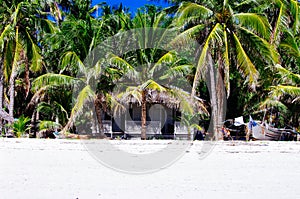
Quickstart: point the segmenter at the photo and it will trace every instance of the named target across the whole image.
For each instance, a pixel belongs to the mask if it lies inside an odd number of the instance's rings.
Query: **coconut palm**
[[[60,74],[48,73],[40,76],[33,81],[33,89],[38,96],[42,92],[46,90],[62,87],[70,89],[74,88],[75,84],[80,90],[75,100],[75,103],[72,109],[69,120],[62,131],[66,132],[70,128],[71,128],[75,121],[78,115],[83,113],[84,105],[88,102],[94,102],[97,96],[96,93],[96,89],[90,86],[98,79],[101,74],[101,66],[98,61],[93,67],[87,67],[74,52],[67,52],[64,56],[62,62],[63,65],[68,63],[78,70],[82,76],[77,77],[73,77],[68,75]]]
[[[10,7],[6,4],[4,4],[6,7],[6,12],[11,14],[11,17],[5,21],[5,26],[3,31],[0,37],[0,41],[1,51],[3,62],[3,74],[5,79],[9,85],[9,104],[8,108],[9,112],[9,116],[12,118],[14,115],[15,82],[15,81],[22,68],[26,69],[25,70],[25,79],[27,96],[30,87],[29,82],[29,70],[35,72],[41,70],[42,66],[42,57],[40,54],[40,50],[36,42],[35,35],[35,26],[37,10],[37,6],[34,4],[30,4],[30,2],[22,2],[14,2],[18,4],[11,4]]]
[[[181,81],[186,82],[185,76],[190,70],[192,65],[182,58],[174,51],[163,50],[159,49],[161,40],[165,40],[164,36],[167,36],[168,29],[161,29],[160,27],[168,27],[171,21],[164,11],[159,11],[155,6],[146,6],[137,12],[136,16],[131,21],[123,18],[124,26],[127,30],[133,30],[130,38],[136,38],[130,41],[126,40],[126,46],[121,45],[125,50],[127,46],[133,46],[137,49],[133,52],[131,51],[118,55],[112,53],[107,57],[110,65],[125,69],[121,82],[116,83],[117,87],[114,91],[116,100],[122,104],[127,104],[130,102],[138,103],[141,107],[141,139],[146,139],[146,107],[147,103],[163,103],[169,106],[180,106],[183,111],[193,115],[193,106],[189,97],[189,93],[175,86],[174,82],[177,82],[179,86]],[[202,111],[206,109],[202,105]]]
[[[225,85],[228,97],[230,93],[230,71],[238,70],[252,89],[257,85],[259,76],[259,71],[256,66],[259,63],[267,66],[278,62],[278,57],[274,49],[269,43],[271,27],[267,19],[264,15],[254,13],[241,9],[248,3],[255,3],[254,1],[236,2],[232,2],[226,0],[222,1],[191,1],[181,3],[178,10],[176,24],[184,31],[173,41],[181,44],[191,38],[196,39],[200,45],[197,56],[198,60],[197,67],[193,84],[193,95],[196,94],[197,87],[200,77],[204,78],[207,73],[209,77],[210,96],[212,112],[212,120],[215,122],[213,126],[214,135],[217,137],[217,125],[221,124],[225,113],[224,112],[226,93],[222,87]],[[256,61],[261,59],[261,62]]]
[[[60,11],[65,18],[59,21],[58,26],[54,26],[53,31],[47,34],[44,34],[44,38],[41,42],[43,48],[45,60],[45,68],[48,73],[39,77],[35,80],[33,89],[35,93],[28,107],[36,107],[37,103],[42,102],[45,95],[50,97],[50,104],[57,100],[52,97],[51,93],[55,94],[58,88],[62,89],[65,88],[72,89],[75,83],[88,86],[90,78],[95,80],[97,75],[99,75],[99,68],[94,70],[86,65],[83,61],[88,55],[92,54],[94,48],[108,36],[117,32],[122,27],[116,24],[120,23],[115,14],[123,14],[123,8],[121,6],[117,9],[107,9],[106,5],[100,6],[105,12],[100,16],[102,20],[97,20],[91,15],[97,8],[98,4],[90,9],[90,2],[81,3],[76,1],[69,5],[66,12]],[[71,111],[69,122],[65,126],[64,131],[71,127],[78,115],[80,115],[80,110],[94,97],[95,107],[98,121],[101,129],[101,109],[105,109],[105,103],[102,99],[106,94],[100,91],[108,88],[90,88],[83,86],[77,102],[74,107],[69,109],[65,102],[63,106],[67,112]],[[64,92],[60,92],[61,98],[70,98],[69,91]],[[106,76],[99,80],[109,84],[111,76]],[[80,74],[84,77],[80,79],[74,77]],[[92,77],[93,72],[98,73]],[[83,95],[84,91],[86,96]]]
[[[265,2],[269,6],[259,6],[255,9],[265,13],[269,20],[272,28],[271,40],[270,41],[273,46],[278,50],[280,57],[279,64],[274,67],[271,67],[272,71],[269,71],[269,75],[264,75],[264,77],[268,77],[270,83],[268,83],[266,88],[268,92],[271,91],[267,96],[266,100],[261,103],[270,105],[268,106],[283,108],[283,112],[288,112],[293,118],[297,118],[297,112],[299,111],[297,107],[297,98],[299,94],[298,88],[299,84],[299,80],[297,78],[299,71],[300,58],[299,27],[300,19],[299,14],[300,6],[298,2],[294,0],[289,1],[279,0],[271,0]],[[297,119],[293,119],[295,125]]]
[[[28,122],[30,121],[30,118],[26,117],[23,116],[25,115],[21,115],[18,119],[13,122],[12,127],[14,133],[16,137],[20,138],[22,136],[27,132],[25,131],[29,131],[30,130],[30,126],[28,126]]]
[[[178,57],[172,52],[167,52],[161,56],[157,62],[151,64],[135,65],[139,62],[134,62],[130,64],[123,58],[113,55],[109,58],[112,65],[125,65],[129,68],[123,76],[123,81],[115,83],[119,86],[114,91],[116,100],[122,104],[128,105],[130,103],[135,103],[141,106],[141,139],[146,139],[146,107],[147,103],[160,103],[165,104],[169,107],[181,107],[181,111],[192,116],[194,114],[193,103],[201,106],[201,109],[196,109],[205,113],[205,109],[200,102],[196,103],[191,100],[188,93],[181,89],[180,88],[172,87],[175,81],[180,81],[180,78],[189,71],[192,65],[184,64],[181,65]],[[141,53],[143,57],[151,56],[142,51]],[[158,68],[163,68],[163,71],[162,71]]]
[[[294,98],[293,102],[294,102],[300,99],[300,76],[299,74],[295,74],[279,65],[276,65],[278,71],[280,76],[280,83],[276,86],[273,87],[272,91],[272,95],[279,97],[283,95],[289,95]]]

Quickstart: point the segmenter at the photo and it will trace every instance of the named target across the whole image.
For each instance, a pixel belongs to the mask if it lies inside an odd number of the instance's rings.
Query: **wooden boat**
[[[250,131],[252,131],[252,137],[257,140],[273,140],[277,141],[280,140],[281,134],[282,136],[282,131],[279,131],[275,128],[270,127],[268,124],[262,124],[256,123],[256,125],[252,126],[252,127]]]
[[[262,125],[260,122],[252,120],[251,116],[248,125],[248,130],[254,139],[259,140],[273,140],[277,141],[282,140],[286,140],[285,137],[295,137],[297,140],[298,131],[297,133],[294,129],[282,128],[275,128],[266,123],[262,123]]]

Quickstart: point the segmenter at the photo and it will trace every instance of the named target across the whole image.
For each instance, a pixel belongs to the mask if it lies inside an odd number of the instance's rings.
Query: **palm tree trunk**
[[[14,101],[15,89],[14,91],[15,82],[16,72],[14,71],[13,70],[10,78],[9,85],[10,100],[8,110],[9,108],[9,115],[12,119],[14,116]],[[12,127],[9,127],[8,133],[12,133]],[[9,121],[9,124],[12,124],[13,122],[14,121]]]
[[[220,130],[226,115],[226,92],[224,84],[222,64],[221,62],[218,62],[218,68],[217,70],[214,66],[214,62],[210,53],[207,56],[208,61],[208,65],[207,82],[210,94],[211,110],[211,115],[210,130],[209,128],[210,133],[213,133],[213,139],[215,140],[222,139],[222,134],[220,134]]]
[[[30,91],[30,79],[29,74],[30,76],[29,67],[28,59],[25,55],[24,60],[25,58],[25,77],[24,75],[25,89],[26,95],[25,95],[26,97],[24,98],[27,98]]]
[[[37,112],[35,109],[34,111],[31,118],[31,122],[30,126],[31,124],[30,133],[33,138],[36,138],[36,112]]]
[[[217,96],[217,104],[218,108],[217,113],[218,117],[217,120],[217,124],[219,128],[220,129],[225,119],[226,115],[227,96],[225,87],[224,76],[223,64],[221,52],[219,51],[218,55],[219,57],[218,64],[218,68],[216,76],[217,76],[216,88]],[[221,137],[218,139],[223,138],[223,134],[220,134]]]
[[[98,123],[98,124],[100,128],[100,132],[101,136],[104,136],[104,129],[102,121],[101,103],[101,96],[102,95],[98,94],[96,99],[95,102],[95,110]]]
[[[3,72],[3,62],[1,57],[0,64],[0,110],[2,110],[3,106],[3,85],[4,87],[3,82],[4,84],[3,79],[4,79]],[[3,127],[2,129],[3,121],[1,117],[0,119],[0,134],[2,134],[2,131]]]
[[[218,105],[217,100],[216,81],[216,71],[214,67],[213,58],[212,60],[211,54],[208,54],[208,67],[207,82],[210,94],[211,110],[211,116],[209,133],[211,133],[213,134],[213,138],[214,140],[218,140]]]
[[[141,116],[142,114],[141,121],[141,139],[144,140],[146,139],[146,91],[142,91],[142,99],[141,106],[142,104],[142,109]]]
[[[101,110],[102,105],[101,104],[102,94],[98,94],[96,99],[95,102],[95,109],[98,122],[100,129],[100,133],[103,133],[104,127],[103,129],[102,116],[102,108]]]

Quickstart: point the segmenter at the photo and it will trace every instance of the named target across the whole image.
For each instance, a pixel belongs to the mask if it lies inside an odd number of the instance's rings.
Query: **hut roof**
[[[146,92],[146,99],[147,103],[158,104],[163,104],[168,107],[171,108],[177,109],[181,109],[182,103],[184,101],[190,105],[199,112],[206,114],[209,114],[205,106],[205,104],[204,100],[198,97],[191,98],[190,94],[188,92],[184,91],[181,90],[181,94],[179,96],[177,92],[172,93],[164,91],[159,91],[147,89]],[[131,104],[129,103],[137,104],[141,105],[141,97],[142,97],[141,93],[137,92],[130,92],[126,94],[125,95],[115,96],[118,102],[122,104]]]

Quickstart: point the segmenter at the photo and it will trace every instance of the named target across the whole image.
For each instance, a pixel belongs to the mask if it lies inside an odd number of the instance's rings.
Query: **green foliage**
[[[248,114],[255,110],[273,106],[285,113],[294,121],[299,119],[300,83],[300,35],[299,2],[282,0],[191,1],[169,0],[174,3],[174,7],[163,10],[154,6],[146,6],[139,9],[135,16],[131,15],[126,8],[121,5],[116,7],[103,3],[92,7],[90,1],[5,1],[0,9],[0,54],[1,74],[4,78],[3,104],[6,111],[9,101],[9,79],[14,84],[16,91],[14,113],[27,115],[37,108],[43,121],[41,129],[58,127],[51,121],[58,115],[61,125],[70,124],[76,116],[81,114],[86,103],[94,100],[97,93],[103,93],[109,106],[113,104],[121,110],[122,106],[117,99],[132,97],[140,104],[142,98],[141,91],[152,90],[164,93],[168,92],[172,97],[182,98],[182,104],[187,114],[191,112],[185,93],[166,87],[156,80],[164,82],[186,78],[194,85],[193,92],[209,101],[209,94],[204,79],[210,55],[213,61],[212,65],[220,69],[228,97],[228,115],[233,117],[243,114]],[[149,31],[135,37],[141,49],[134,52],[128,52],[122,55],[108,54],[105,60],[101,60],[91,67],[83,61],[92,50],[109,37],[130,29],[153,27],[157,32]],[[166,40],[163,36],[157,42],[150,39],[165,34],[158,28],[169,28],[180,33],[174,38],[169,46],[184,49],[187,57],[191,55],[197,58],[196,66],[179,58],[177,52],[154,49],[147,49],[147,45]],[[131,87],[116,96],[110,94],[117,80],[124,76],[140,83],[137,87]],[[77,99],[72,99],[71,89],[79,85],[83,88]],[[195,54],[188,45],[191,40],[195,40],[201,45]],[[88,84],[92,81],[98,82],[97,89],[93,90]],[[15,132],[19,136],[28,129],[25,124],[25,129]],[[21,116],[18,121],[19,126],[26,119]],[[70,105],[72,100],[76,100],[74,108]],[[158,71],[163,71],[158,78],[156,75]],[[105,63],[106,67],[105,71],[100,71]],[[46,19],[50,14],[54,20]],[[176,10],[176,14],[170,12]]]
[[[53,121],[50,121],[44,120],[40,122],[39,125],[39,131],[43,132],[44,131],[53,130],[62,128],[62,126],[60,124]]]
[[[12,125],[13,131],[16,137],[18,137],[18,138],[22,136],[29,130],[30,130],[30,126],[28,126],[28,122],[30,121],[30,118],[26,117],[23,116],[25,115],[21,115],[16,121],[14,121]]]

